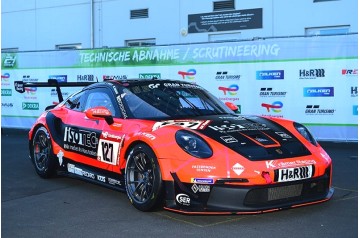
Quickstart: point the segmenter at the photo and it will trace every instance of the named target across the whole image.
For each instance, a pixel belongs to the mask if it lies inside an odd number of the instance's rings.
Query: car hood
[[[215,115],[213,116],[199,117],[189,120],[172,120],[155,123],[153,130],[157,129],[164,126],[175,125],[194,130],[216,141],[238,153],[252,161],[257,161],[278,159],[311,155],[310,151],[290,132],[282,126],[268,119],[262,117],[252,116],[222,115]]]

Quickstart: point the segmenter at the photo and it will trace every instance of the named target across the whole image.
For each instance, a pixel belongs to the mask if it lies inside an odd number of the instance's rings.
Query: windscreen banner
[[[30,87],[22,95],[14,90],[14,81],[35,82],[46,82],[49,78],[64,82],[98,82],[110,79],[124,79],[137,78],[146,79],[159,78],[181,80],[200,85],[224,102],[232,102],[239,106],[239,113],[246,115],[258,115],[289,119],[305,124],[318,140],[345,141],[358,141],[358,34],[352,35],[279,38],[246,41],[143,47],[134,47],[31,52],[2,53],[1,92],[1,126],[7,128],[30,128],[37,118],[46,107],[58,101],[56,88]],[[82,88],[62,88],[64,98]]]

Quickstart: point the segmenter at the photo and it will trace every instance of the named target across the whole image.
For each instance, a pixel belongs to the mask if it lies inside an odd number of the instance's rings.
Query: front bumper
[[[332,197],[334,190],[331,186],[331,173],[329,169],[323,176],[294,182],[279,183],[267,185],[251,186],[245,186],[238,183],[234,185],[230,182],[224,182],[224,180],[219,180],[212,184],[183,183],[177,178],[176,174],[173,173],[174,181],[165,181],[166,193],[166,203],[164,209],[181,213],[192,214],[252,214],[270,212],[318,203],[327,201]]]

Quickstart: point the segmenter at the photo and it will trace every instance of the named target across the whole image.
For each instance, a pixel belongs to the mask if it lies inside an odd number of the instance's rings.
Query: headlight
[[[200,158],[207,158],[211,157],[213,153],[212,150],[208,144],[199,136],[194,133],[188,131],[182,130],[180,130],[176,132],[175,137],[177,144],[185,151],[189,154],[195,157]]]
[[[294,125],[294,126],[301,135],[308,141],[314,145],[317,146],[317,142],[307,128],[303,125],[295,122]]]

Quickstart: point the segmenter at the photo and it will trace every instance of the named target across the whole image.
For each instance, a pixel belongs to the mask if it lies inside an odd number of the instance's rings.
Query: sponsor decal
[[[191,178],[191,183],[198,184],[214,184],[214,179],[210,178]]]
[[[333,97],[334,95],[334,87],[306,87],[304,88],[303,89],[303,93],[304,97]]]
[[[103,138],[107,139],[110,138],[108,139],[123,140],[121,139],[125,136],[123,135],[121,136],[112,134],[106,131],[104,131],[101,133]]]
[[[284,78],[284,70],[266,70],[264,71],[256,71],[256,79],[259,80],[283,80]]]
[[[16,66],[16,56],[13,54],[8,54],[10,53],[6,54],[2,63],[3,68],[12,68]]]
[[[108,178],[108,183],[111,185],[123,186],[122,185],[121,181],[111,178]]]
[[[181,193],[181,194],[176,195],[176,200],[180,205],[189,206],[191,202],[191,201],[190,197],[186,194]]]
[[[276,134],[285,139],[291,139],[292,137],[286,133],[284,132],[275,132]]]
[[[266,108],[268,113],[269,111],[270,113],[270,108],[271,110],[271,111],[275,113],[280,113],[281,111],[282,106],[283,108],[283,103],[280,101],[276,101],[271,104],[263,103],[262,102],[261,106]]]
[[[242,75],[236,74],[229,74],[229,72],[227,71],[219,71],[221,72],[216,72],[215,80],[220,81],[236,81],[240,80],[241,76]]]
[[[73,164],[69,163],[67,165],[67,169],[69,173],[71,173],[81,176],[89,178],[95,180],[96,178],[95,174],[92,173],[77,167]]]
[[[228,95],[233,96],[235,96],[236,95],[238,90],[239,90],[239,86],[237,84],[233,84],[228,87],[220,86],[217,88],[224,93],[224,95],[230,94]]]
[[[125,120],[127,118],[128,116],[123,103],[122,101],[122,97],[126,95],[127,94],[121,94],[123,95],[118,95],[116,98],[122,114]]]
[[[110,80],[117,80],[126,79],[128,78],[127,75],[103,75],[103,81]]]
[[[177,88],[184,88],[199,89],[203,89],[202,87],[193,83],[164,83],[163,85],[164,87]]]
[[[1,96],[12,96],[12,89],[1,89]]]
[[[64,130],[64,139],[63,137],[64,145],[64,149],[71,151],[72,151],[97,158],[97,150],[96,150],[99,142],[96,133],[92,131],[84,130],[79,129],[66,126]]]
[[[195,79],[196,71],[195,69],[190,69],[187,71],[178,71],[178,74],[182,76],[182,79],[188,79],[193,80]]]
[[[13,103],[3,103],[2,101],[1,105],[2,107],[7,108],[12,108],[14,106]]]
[[[231,124],[213,125],[215,126],[209,125],[209,129],[210,128],[221,133],[225,133],[238,132],[244,131],[261,130],[261,131],[265,130],[269,130],[269,128],[265,126],[267,125],[256,123],[245,123],[240,125],[238,124],[229,123]]]
[[[232,167],[232,171],[239,176],[240,175],[242,174],[245,169],[241,164],[237,163]]]
[[[325,70],[323,69],[311,69],[307,70],[304,69],[300,70],[299,71],[299,79],[312,79],[321,78],[325,77]]]
[[[152,134],[145,132],[143,132],[140,134],[150,139],[151,140],[155,140],[156,138],[156,136]]]
[[[31,102],[22,102],[22,110],[39,110],[39,103]]]
[[[4,73],[6,74],[2,74],[1,77],[1,85],[4,86],[10,86],[10,81],[9,83],[10,79],[9,81],[10,77],[10,74],[8,73]]]
[[[77,82],[96,82],[97,80],[97,79],[94,75],[90,74],[88,75],[77,75]]]
[[[210,187],[209,185],[193,184],[191,188],[194,193],[200,192],[201,193],[206,193],[210,192]]]
[[[235,143],[239,141],[235,138],[231,136],[221,136],[220,139],[221,139],[226,143]]]
[[[320,108],[320,105],[307,105],[305,110],[305,114],[308,115],[332,115],[334,114],[336,110],[334,109],[324,109]]]
[[[314,160],[298,160],[285,162],[277,160],[271,160],[269,161],[265,161],[265,164],[267,169],[278,168],[282,168],[295,167],[303,165],[312,165],[316,164],[316,161]]]
[[[6,79],[10,78],[10,74],[8,73],[4,73],[6,74],[2,74],[1,77],[2,79]]]
[[[287,93],[288,92],[282,91],[273,91],[273,88],[261,88],[260,91],[259,96],[262,97],[285,97]]]
[[[216,166],[206,165],[192,165],[192,169],[193,169],[197,172],[205,172],[209,173],[213,171],[214,170],[216,170]]]
[[[55,79],[60,83],[68,82],[67,81],[67,75],[49,75],[49,79]]]
[[[149,84],[148,88],[149,87],[151,89],[155,89],[159,87],[161,85],[158,83],[156,84]]]
[[[341,73],[343,74],[341,75],[350,76],[354,76],[358,75],[358,69],[342,69]]]
[[[59,160],[59,165],[62,166],[63,164],[63,158],[64,154],[62,150],[60,150],[57,154],[58,162]]]
[[[157,78],[155,79],[159,79],[161,78],[161,74],[159,73],[140,73],[139,76],[140,79],[153,79]]]
[[[198,129],[201,130],[205,128],[211,121],[209,120],[203,121],[205,120],[170,120],[166,121],[156,122],[153,126],[152,131],[154,131],[160,128],[167,126],[179,126],[184,128],[188,128],[196,130]]]
[[[101,182],[106,183],[106,177],[101,175],[96,175],[96,179]]]
[[[358,97],[358,87],[357,86],[355,87],[351,87],[351,97]]]
[[[275,182],[287,182],[301,180],[311,178],[313,173],[313,167],[312,165],[308,165],[308,166],[293,168],[280,169],[275,172]]]
[[[50,96],[53,97],[57,97],[58,95],[56,89],[51,89]],[[71,94],[68,92],[62,91],[62,94],[65,99],[67,97]]]
[[[358,105],[353,105],[353,115],[359,116],[358,115]]]

